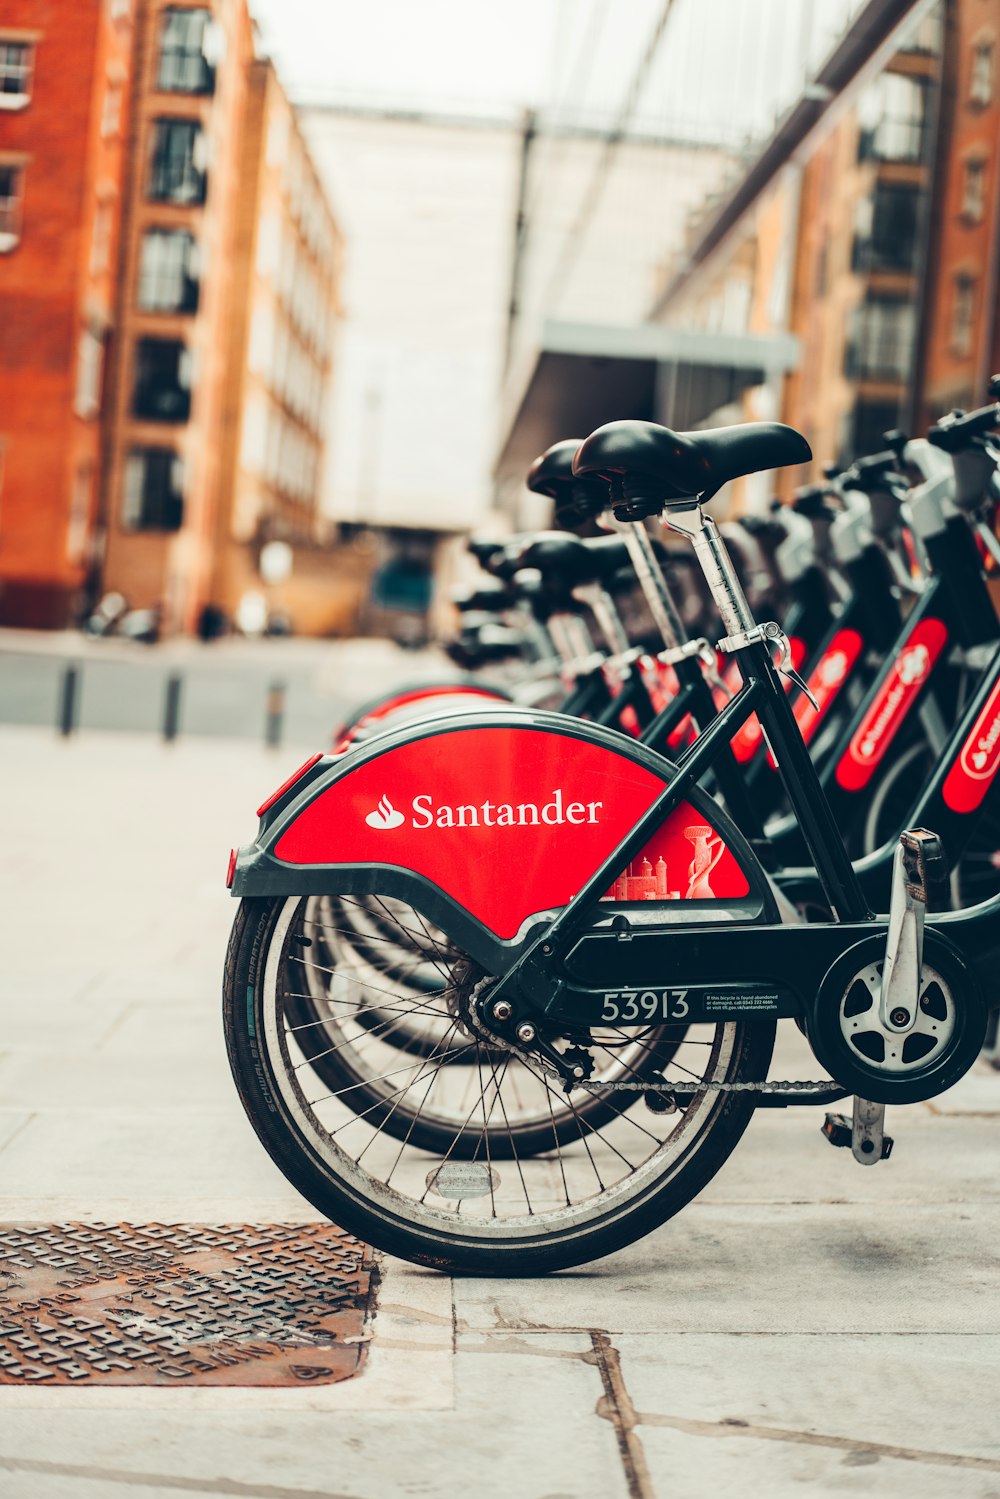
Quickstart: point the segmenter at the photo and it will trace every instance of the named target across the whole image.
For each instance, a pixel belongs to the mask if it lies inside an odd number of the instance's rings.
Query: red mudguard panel
[[[363,725],[385,718],[408,706],[425,701],[430,702],[443,697],[470,697],[494,700],[508,707],[511,699],[502,692],[486,687],[458,683],[433,685],[405,691],[389,697],[382,703],[367,712],[359,722]]]
[[[801,694],[794,705],[793,712],[804,742],[809,745],[823,720],[850,676],[863,648],[863,638],[856,630],[846,628],[838,630],[807,679],[809,688],[818,706],[814,707],[805,694]]]
[[[732,750],[738,763],[745,764],[754,758],[764,742],[763,730],[757,715],[753,713],[732,738]],[[742,678],[737,663],[732,662],[723,674],[722,679],[729,692],[735,695],[742,687]],[[807,654],[805,643],[797,637],[792,637],[789,642],[791,666],[798,672]],[[718,706],[723,706],[726,700],[726,694],[717,692],[716,701]],[[793,683],[786,676],[783,680],[786,693],[792,691]]]
[[[886,753],[947,642],[948,636],[945,624],[934,618],[924,618],[917,623],[899,653],[837,767],[836,781],[845,790],[855,792],[866,786]]]
[[[942,793],[946,805],[955,812],[965,814],[973,811],[980,806],[992,782],[1000,760],[1000,681],[997,681],[962,748],[961,752],[944,781]]]
[[[500,938],[513,938],[529,915],[566,904],[662,791],[663,781],[645,767],[603,746],[568,734],[510,725],[459,729],[415,739],[363,763],[317,795],[279,837],[272,853],[288,864],[385,864],[403,867],[427,878]],[[683,802],[606,898],[633,900],[743,897],[750,885],[736,858],[695,808]]]

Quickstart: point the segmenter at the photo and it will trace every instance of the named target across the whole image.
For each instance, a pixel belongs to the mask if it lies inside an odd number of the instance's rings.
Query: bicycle
[[[884,1155],[883,1106],[936,1096],[973,1065],[987,1027],[986,991],[1000,953],[1000,902],[923,920],[941,856],[936,838],[917,829],[903,835],[895,856],[889,918],[872,917],[771,657],[770,637],[752,618],[714,523],[703,509],[721,484],[741,474],[807,460],[809,446],[791,429],[770,423],[692,434],[626,421],[598,429],[579,449],[579,471],[611,478],[617,516],[628,523],[658,512],[694,545],[727,633],[720,646],[739,663],[743,687],[675,763],[605,728],[540,712],[475,714],[407,727],[310,768],[267,809],[255,840],[233,859],[229,885],[241,897],[226,965],[226,1038],[237,1087],[254,1128],[282,1171],[319,1209],[376,1246],[435,1267],[466,1273],[533,1274],[583,1262],[628,1244],[681,1209],[722,1166],[760,1103],[825,1104],[856,1095],[850,1142],[858,1160],[875,1162]],[[399,1059],[395,1095],[372,1113],[319,1091],[284,1007],[301,974],[303,906],[311,895],[402,903],[439,973],[434,997],[449,1025],[431,1057]],[[770,881],[746,837],[697,784],[751,713],[759,715],[830,910],[826,922],[784,925]],[[554,1132],[549,1153],[502,1160],[490,1147],[489,1121],[519,1107],[514,1089],[530,1077],[538,1104],[579,1117],[576,1100],[638,1093],[652,1108],[610,1110],[603,1125],[578,1122],[575,1146]],[[383,1129],[385,1111],[410,1094],[416,1116],[437,1089],[455,1116],[452,1144],[431,1157]],[[818,1084],[766,1080],[777,1019],[797,1019],[829,1077]],[[627,1056],[623,1077],[599,1076],[614,1054]],[[404,1013],[420,1005],[402,985],[392,1007]],[[459,1160],[456,1146],[479,1133],[483,1145]],[[473,1069],[446,1065],[461,1051],[475,1055]],[[468,1113],[456,1094],[475,1073]]]

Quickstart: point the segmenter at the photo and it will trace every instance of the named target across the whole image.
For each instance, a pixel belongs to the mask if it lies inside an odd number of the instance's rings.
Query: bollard
[[[79,700],[80,668],[77,663],[71,663],[66,666],[62,679],[57,727],[63,737],[68,737],[76,729]]]
[[[265,740],[266,745],[271,748],[280,747],[284,723],[286,692],[286,684],[280,680],[271,683],[267,694]]]
[[[177,736],[179,726],[182,680],[179,675],[173,674],[167,678],[164,707],[163,730],[163,738],[165,742],[173,742]]]

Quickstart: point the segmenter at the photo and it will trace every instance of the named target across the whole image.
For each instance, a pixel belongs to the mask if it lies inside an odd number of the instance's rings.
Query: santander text
[[[413,824],[414,829],[491,826],[523,826],[597,823],[603,802],[564,802],[562,790],[556,788],[548,801],[540,805],[530,802],[517,804],[485,802],[477,805],[471,804],[456,806],[445,804],[435,806],[431,794],[418,795],[412,800]]]

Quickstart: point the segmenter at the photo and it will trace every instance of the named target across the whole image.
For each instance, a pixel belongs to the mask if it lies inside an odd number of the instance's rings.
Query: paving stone
[[[214,1493],[239,1492],[235,1484],[268,1483],[288,1499],[354,1499],[468,1499],[469,1494],[495,1499],[625,1499],[627,1492],[613,1424],[595,1413],[604,1389],[586,1338],[523,1340],[462,1338],[457,1355],[453,1407],[401,1420],[397,1411],[351,1411],[349,1423],[288,1408],[273,1416],[215,1409],[177,1415],[166,1409],[62,1409],[54,1431],[41,1408],[4,1408],[4,1452],[15,1459],[35,1456],[45,1431],[45,1457],[57,1465],[85,1464],[117,1472],[161,1473],[187,1481],[215,1481]]]
[[[219,1021],[216,1034],[208,1042],[190,1050],[184,1061],[182,1089],[178,1087],[179,1080],[164,1064],[164,1052],[151,1046],[132,1054],[103,1053],[77,1054],[48,1050],[12,1053],[0,1061],[0,1096],[14,1108],[104,1110],[111,1098],[118,1108],[137,1111],[170,1109],[179,1113],[226,1104],[224,1087],[231,1086]]]
[[[644,1240],[594,1265],[539,1281],[456,1280],[455,1299],[459,1324],[473,1328],[600,1328],[618,1331],[823,1332],[980,1331],[990,1302],[1000,1293],[1000,1267],[995,1250],[1000,1230],[1000,1207],[980,1204],[955,1207],[943,1214],[934,1202],[920,1207],[871,1204],[696,1204]]]
[[[247,1122],[234,1092],[213,1109],[185,1110],[167,1098],[159,1108],[131,1111],[107,1106],[89,1111],[62,1108],[36,1114],[4,1151],[0,1190],[4,1199],[38,1197],[55,1204],[61,1199],[88,1204],[82,1216],[108,1216],[112,1206],[130,1200],[142,1205],[184,1199],[232,1201],[234,1197],[300,1200],[271,1162]],[[178,1101],[182,1095],[183,1077],[178,1077]],[[55,1219],[51,1208],[43,1215]]]
[[[1000,1385],[1000,1336],[984,1330],[982,1335],[796,1336],[625,1336],[616,1340],[623,1382],[637,1420],[636,1431],[656,1490],[790,1493],[810,1484],[812,1493],[995,1494],[1000,1480],[1000,1436],[995,1419],[996,1392]]]

